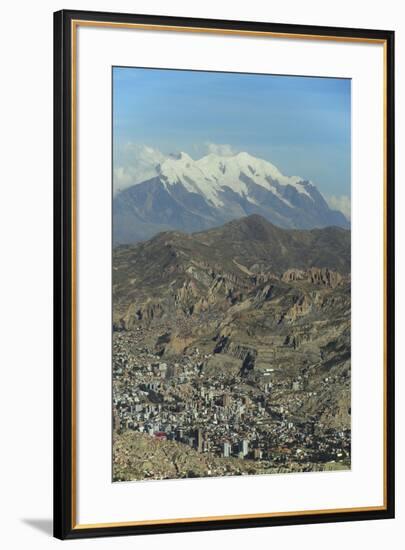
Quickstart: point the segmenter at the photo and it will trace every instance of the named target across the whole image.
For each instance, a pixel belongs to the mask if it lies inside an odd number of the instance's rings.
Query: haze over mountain
[[[211,153],[198,160],[194,160],[186,153],[167,156],[149,147],[139,147],[134,151],[135,161],[132,169],[117,168],[114,173],[113,228],[113,240],[115,244],[124,244],[148,239],[160,231],[179,230],[189,233],[219,226],[228,221],[252,214],[260,214],[269,221],[283,228],[307,229],[331,226],[349,227],[349,222],[340,211],[332,210],[314,184],[302,177],[283,175],[278,168],[268,161],[257,158],[243,151],[231,156]]]

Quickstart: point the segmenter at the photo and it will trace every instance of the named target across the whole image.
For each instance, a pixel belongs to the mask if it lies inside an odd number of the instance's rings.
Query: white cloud
[[[133,143],[128,143],[121,149],[119,160],[114,167],[113,178],[113,184],[114,194],[140,182],[153,178],[157,175],[157,166],[164,161],[167,157],[157,150],[150,147]]]
[[[351,218],[351,200],[349,196],[345,195],[335,196],[337,195],[331,195],[326,197],[327,202],[331,209],[338,210],[342,212],[346,217],[349,221]]]
[[[238,152],[234,150],[230,144],[219,144],[208,142],[206,144],[207,149],[209,153],[213,153],[222,156],[232,156],[234,155]]]

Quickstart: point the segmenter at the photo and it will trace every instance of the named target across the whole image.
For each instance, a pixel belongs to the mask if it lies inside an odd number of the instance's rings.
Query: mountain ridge
[[[232,156],[221,156],[212,153],[196,161],[185,153],[169,157],[146,170],[143,164],[144,173],[152,175],[151,170],[155,169],[155,175],[143,181],[137,181],[123,190],[116,192],[113,201],[113,244],[129,243],[148,239],[159,231],[173,229],[182,230],[188,233],[204,230],[221,225],[228,221],[254,214],[259,214],[279,226],[285,228],[307,229],[333,225],[349,228],[349,222],[341,212],[330,209],[326,201],[313,183],[298,176],[285,176],[271,163],[243,152]]]
[[[129,307],[131,303],[146,309],[153,304],[161,312],[165,305],[162,296],[170,296],[169,303],[179,304],[187,295],[186,301],[191,310],[209,292],[213,282],[218,281],[219,287],[229,285],[230,295],[223,299],[233,301],[246,288],[261,288],[259,281],[276,280],[280,282],[294,280],[317,280],[321,285],[328,284],[332,277],[348,280],[350,276],[350,231],[335,227],[307,230],[288,230],[279,228],[256,214],[243,219],[231,221],[218,228],[191,234],[174,231],[161,232],[147,241],[115,247],[113,253],[113,290],[116,322],[120,323],[123,318],[132,318],[137,308]]]

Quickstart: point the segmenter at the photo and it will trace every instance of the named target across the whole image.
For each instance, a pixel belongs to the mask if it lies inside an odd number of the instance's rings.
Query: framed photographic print
[[[60,10],[54,18],[55,152],[55,285],[54,534],[60,539],[389,518],[394,514],[394,35],[387,31]]]

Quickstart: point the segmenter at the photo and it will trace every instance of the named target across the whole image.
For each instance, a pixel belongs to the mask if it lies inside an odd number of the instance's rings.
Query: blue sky
[[[324,195],[350,200],[350,80],[325,78],[260,75],[114,67],[113,72],[113,96],[114,164],[120,163],[121,151],[127,143],[145,144],[166,153],[184,151],[197,160],[217,144],[230,151],[244,151],[272,162],[286,175],[298,175],[313,181]]]

